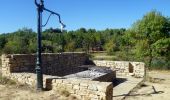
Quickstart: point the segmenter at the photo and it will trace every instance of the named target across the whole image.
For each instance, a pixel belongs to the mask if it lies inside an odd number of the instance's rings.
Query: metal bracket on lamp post
[[[59,14],[45,8],[44,5],[44,1],[42,0],[40,0],[40,3],[37,2],[37,0],[34,0],[35,4],[37,7],[37,13],[38,11],[37,20],[38,20],[37,23],[37,45],[38,43],[37,48],[37,55],[36,68],[35,68],[37,76],[37,90],[43,90],[43,79],[42,66],[41,51],[42,51],[41,46],[41,42],[42,38],[41,40],[42,27],[46,26],[48,22],[51,15],[57,15],[59,19],[59,23],[61,24],[61,32],[65,26],[62,22]],[[42,14],[43,10],[44,10],[51,13],[45,25],[42,25]]]

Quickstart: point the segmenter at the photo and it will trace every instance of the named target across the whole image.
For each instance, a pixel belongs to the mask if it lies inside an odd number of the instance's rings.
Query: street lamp
[[[59,19],[59,22],[61,26],[61,33],[62,31],[65,26],[62,22],[59,14],[45,8],[44,5],[44,1],[42,0],[40,0],[40,3],[37,2],[37,0],[35,0],[35,4],[37,7],[37,13],[38,11],[37,20],[38,20],[37,23],[37,45],[38,43],[37,48],[37,57],[36,68],[35,68],[37,76],[37,90],[43,90],[43,77],[42,68],[41,63],[42,65],[41,54],[41,39],[42,27],[45,27],[47,24],[52,14],[53,15],[57,15]],[[50,15],[47,20],[47,21],[43,26],[42,23],[42,13],[44,10],[50,13]]]

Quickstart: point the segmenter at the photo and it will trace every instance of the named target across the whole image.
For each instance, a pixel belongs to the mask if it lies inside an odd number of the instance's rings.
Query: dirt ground
[[[170,100],[170,70],[169,72],[167,71],[151,71],[149,74],[150,78],[151,77],[148,82],[145,82],[145,83],[140,86],[142,87],[140,87],[134,91],[128,96],[124,99],[127,100]]]
[[[12,86],[4,85],[0,85],[0,100],[75,100],[77,99],[73,96],[69,96],[69,94],[67,93],[62,93],[64,94],[53,92],[55,91],[50,91],[38,92],[34,90],[31,88],[24,86],[18,86],[14,85]]]
[[[63,91],[59,93],[60,92],[49,91],[37,92],[35,89],[35,88],[30,87],[26,85],[24,85],[18,84],[13,81],[8,80],[4,79],[2,79],[1,74],[1,69],[0,72],[0,100],[77,100],[75,96],[71,96],[67,91]]]
[[[33,99],[40,100],[45,100],[46,95],[48,97],[50,97],[50,93],[46,93],[40,92],[42,93],[37,93],[28,89],[27,90],[24,86],[24,88],[15,86],[1,85],[0,86],[0,92],[1,90],[0,95],[0,100],[35,100]]]

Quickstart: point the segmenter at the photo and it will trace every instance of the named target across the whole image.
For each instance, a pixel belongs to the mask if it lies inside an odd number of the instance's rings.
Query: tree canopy
[[[170,69],[170,63],[169,61],[170,57],[170,18],[163,16],[160,12],[154,11],[150,11],[152,12],[147,13],[140,19],[133,24],[131,28],[127,29],[123,28],[117,29],[109,29],[101,30],[80,28],[80,29],[72,31],[68,31],[64,30],[64,32],[60,33],[59,29],[55,29],[51,28],[47,29],[42,32],[42,52],[48,52],[52,53],[68,51],[74,52],[75,51],[83,51],[89,53],[95,51],[105,51],[109,55],[116,56],[118,57],[112,60],[127,60],[144,61],[149,66],[158,66],[155,68],[162,68],[158,67],[160,61],[169,63],[166,67]],[[0,53],[36,53],[37,41],[36,33],[32,29],[24,28],[12,33],[8,33],[0,34]]]

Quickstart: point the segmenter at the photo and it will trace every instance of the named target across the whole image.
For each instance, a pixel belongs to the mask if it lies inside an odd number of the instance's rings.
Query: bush
[[[166,61],[165,59],[158,58],[160,59],[154,59],[152,63],[151,69],[159,69],[166,70],[170,70],[170,61]]]

